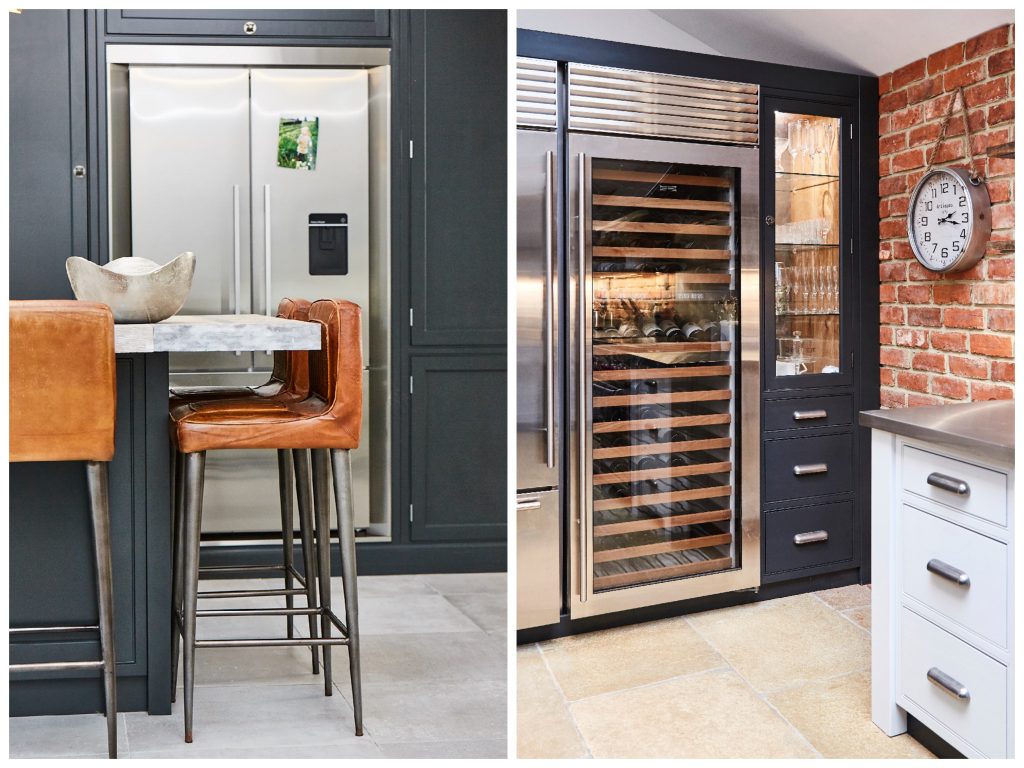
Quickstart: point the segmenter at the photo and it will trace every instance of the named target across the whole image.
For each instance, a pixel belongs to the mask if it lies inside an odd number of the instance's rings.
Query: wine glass
[[[800,132],[800,152],[803,158],[800,169],[804,172],[813,172],[813,160],[814,146],[813,127],[809,120],[803,119],[799,121],[801,125]]]

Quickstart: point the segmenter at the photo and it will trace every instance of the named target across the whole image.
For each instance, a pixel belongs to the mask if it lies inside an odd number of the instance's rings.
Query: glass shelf
[[[804,190],[834,185],[838,188],[839,177],[831,175],[780,172],[776,172],[776,192],[793,193]]]
[[[826,317],[830,316],[837,317],[840,313],[833,311],[825,311],[821,312],[811,311],[776,311],[776,317]]]
[[[796,249],[800,248],[815,249],[830,248],[832,249],[839,248],[839,244],[833,243],[781,243],[777,242],[775,245],[777,249],[785,248],[786,249]]]

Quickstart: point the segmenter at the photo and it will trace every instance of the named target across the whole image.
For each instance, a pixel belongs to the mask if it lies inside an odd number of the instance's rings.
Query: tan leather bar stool
[[[354,525],[351,495],[351,469],[349,451],[358,447],[362,415],[362,362],[359,306],[346,301],[323,300],[312,303],[308,320],[322,324],[321,350],[309,352],[310,397],[297,402],[282,402],[265,399],[193,403],[176,407],[172,412],[173,434],[185,477],[183,522],[177,529],[184,561],[175,576],[175,589],[184,595],[179,621],[183,643],[185,741],[192,742],[195,649],[207,647],[247,647],[304,645],[323,646],[325,696],[332,693],[330,646],[348,645],[356,735],[363,735],[362,720]],[[319,472],[314,486],[323,489],[327,483],[325,453],[330,450],[339,533],[346,619],[344,623],[331,611],[329,507],[325,493],[318,492],[316,498],[319,606],[305,609],[256,609],[198,610],[198,584],[203,485],[206,450],[229,449],[290,449],[301,470],[297,490],[308,489],[305,450],[313,450]],[[196,640],[196,620],[206,616],[279,615],[291,613],[319,615],[321,622],[321,637],[276,639]],[[332,637],[332,626],[341,634]]]
[[[277,450],[283,557],[281,566],[216,566],[200,568],[200,574],[265,571],[282,571],[285,581],[283,590],[260,590],[261,596],[284,595],[287,609],[294,608],[294,595],[304,594],[310,607],[316,605],[316,558],[313,551],[313,522],[308,499],[309,493],[299,485],[299,525],[303,572],[298,574],[293,561],[293,551],[295,476],[302,477],[300,464],[292,460],[289,450]],[[305,399],[309,392],[308,352],[304,350],[292,351],[276,351],[270,380],[261,385],[241,387],[209,386],[174,387],[170,389],[169,409],[195,403],[234,400],[268,399],[279,402],[292,402]],[[310,303],[307,299],[283,298],[279,305],[276,317],[307,322]],[[177,525],[179,500],[183,494],[183,474],[172,449],[172,462],[174,481],[174,520]],[[172,701],[176,700],[176,694],[180,633],[172,620]],[[253,596],[253,590],[218,591],[215,596],[232,598]],[[312,673],[318,673],[319,667],[316,647],[311,645]],[[288,638],[294,638],[294,613],[286,617]],[[311,614],[308,619],[310,637],[316,637],[316,618]],[[174,612],[180,611],[181,594],[173,596]],[[181,554],[175,549],[176,563]],[[208,597],[214,596],[213,592],[202,595]]]
[[[113,458],[116,408],[116,373],[113,317],[107,305],[75,301],[11,301],[10,312],[10,458],[11,462],[85,461],[92,521],[97,577],[99,619],[98,626],[71,627],[11,628],[11,635],[47,632],[61,633],[91,630],[99,632],[102,660],[92,661],[10,664],[11,672],[103,669],[109,758],[117,757],[115,650],[107,463]]]

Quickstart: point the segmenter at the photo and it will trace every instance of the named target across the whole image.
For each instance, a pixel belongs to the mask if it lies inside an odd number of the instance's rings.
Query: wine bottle
[[[693,321],[688,321],[683,324],[681,329],[684,340],[690,342],[698,342],[707,340],[703,328]]]
[[[682,340],[683,334],[682,330],[675,322],[670,311],[663,314],[660,320],[659,325],[667,341],[673,342]]]
[[[701,325],[701,330],[706,340],[711,341],[719,341],[721,337],[720,323],[710,320]]]
[[[637,318],[637,324],[640,326],[642,335],[649,338],[663,338],[665,334],[664,330],[660,327],[653,315],[640,311]]]

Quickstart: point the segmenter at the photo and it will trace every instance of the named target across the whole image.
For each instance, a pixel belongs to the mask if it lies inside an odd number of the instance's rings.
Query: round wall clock
[[[991,233],[990,199],[984,183],[972,181],[970,171],[960,167],[946,167],[928,171],[919,181],[911,194],[908,212],[908,233],[913,251],[918,261],[929,270],[942,273],[963,271],[974,265],[983,255]]]

